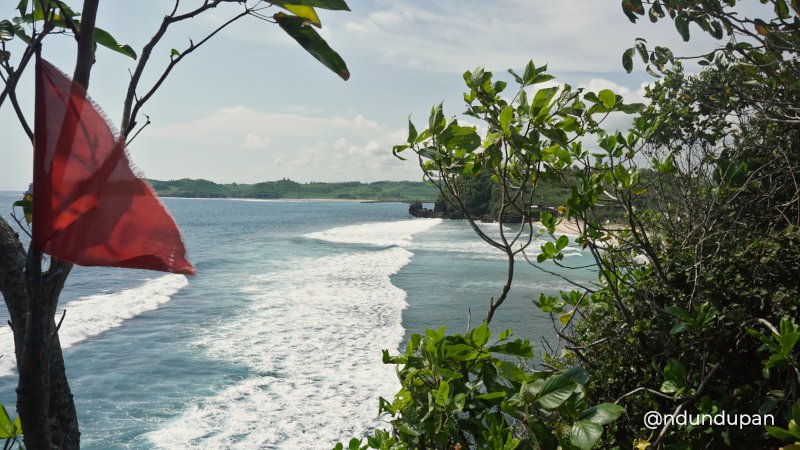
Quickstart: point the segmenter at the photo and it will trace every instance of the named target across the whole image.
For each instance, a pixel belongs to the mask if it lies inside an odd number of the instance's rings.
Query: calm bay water
[[[381,203],[164,199],[182,231],[198,275],[194,277],[133,270],[77,267],[68,281],[59,306],[67,311],[61,333],[68,373],[77,404],[84,448],[247,448],[326,449],[381,424],[377,419],[378,396],[391,398],[398,386],[393,367],[381,364],[381,349],[398,350],[409,334],[446,324],[452,333],[466,330],[469,307],[474,325],[484,317],[490,297],[498,294],[506,272],[503,255],[479,240],[465,222],[410,218],[405,204]],[[497,312],[492,329],[513,327],[519,335],[535,341],[552,334],[552,323],[530,303],[532,298],[570,286],[560,279],[525,267],[522,262],[509,301]],[[0,402],[13,409],[16,380],[10,331],[5,327],[0,335]],[[0,214],[8,218],[9,205],[20,196],[0,193]],[[566,261],[575,267],[587,264],[586,256],[572,248]],[[0,307],[0,320],[5,323],[8,313]]]

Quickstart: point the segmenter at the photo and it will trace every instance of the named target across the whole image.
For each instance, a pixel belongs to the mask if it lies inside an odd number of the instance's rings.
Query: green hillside
[[[201,179],[182,179],[168,181],[148,180],[159,195],[166,197],[203,198],[245,198],[268,199],[342,199],[384,201],[433,201],[438,193],[435,188],[422,182],[402,181],[384,181],[369,183],[354,182],[324,183],[320,182],[300,183],[288,179],[250,184],[220,184]]]

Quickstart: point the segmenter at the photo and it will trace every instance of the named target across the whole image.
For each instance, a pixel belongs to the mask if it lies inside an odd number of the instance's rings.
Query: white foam
[[[403,336],[402,311],[406,306],[406,292],[391,284],[390,278],[409,262],[413,254],[399,245],[406,245],[414,234],[434,226],[438,221],[409,220],[405,221],[342,227],[315,234],[315,238],[346,243],[367,243],[393,246],[382,250],[349,252],[315,259],[299,259],[295,266],[283,271],[253,277],[242,292],[251,302],[244,312],[213,327],[195,343],[211,357],[247,367],[251,373],[246,379],[223,388],[215,396],[194,400],[181,415],[147,437],[159,448],[246,448],[329,449],[337,442],[360,436],[378,426],[378,396],[391,398],[400,386],[393,366],[381,364],[381,350],[396,352]]]
[[[326,231],[310,233],[304,236],[314,239],[335,243],[368,244],[379,246],[386,246],[395,245],[408,248],[414,234],[428,230],[436,225],[441,223],[442,219],[417,219],[388,222],[379,222],[333,228]]]
[[[423,250],[437,252],[445,252],[458,253],[469,259],[507,260],[507,255],[502,251],[492,246],[476,236],[467,241],[452,241],[438,240],[421,243],[415,242],[411,249],[414,250]],[[540,253],[539,247],[548,241],[540,240],[533,240],[527,248],[526,253],[530,256],[534,257]],[[513,248],[519,248],[522,244],[518,244]]]
[[[68,348],[82,341],[111,329],[121,326],[123,321],[155,309],[170,300],[171,296],[189,284],[187,279],[184,275],[169,274],[146,282],[139,286],[114,293],[107,293],[84,297],[70,302],[62,307],[67,311],[59,333],[62,349]],[[0,354],[4,354],[0,361],[0,376],[8,376],[14,374],[16,365],[13,338],[10,328],[6,326],[0,329]],[[60,318],[62,311],[58,311],[55,317]]]
[[[427,251],[457,253],[461,258],[487,260],[507,260],[507,255],[502,251],[483,241],[465,221],[447,222],[447,225],[436,229],[432,233],[438,235],[433,238],[422,241],[415,241],[410,248],[412,251],[421,250]],[[533,238],[530,243],[527,242],[528,236],[526,228],[518,238],[513,248],[518,249],[527,244],[525,252],[529,258],[535,259],[541,252],[540,247],[552,239],[545,237]],[[498,223],[476,222],[477,226],[489,237],[498,242],[502,242]],[[566,247],[563,251],[565,257],[583,256],[584,252],[574,245]],[[519,230],[519,225],[515,223],[516,229],[509,226],[504,226],[505,237],[509,241],[513,240]],[[518,255],[517,259],[522,260],[522,256]],[[452,236],[464,236],[459,239]]]

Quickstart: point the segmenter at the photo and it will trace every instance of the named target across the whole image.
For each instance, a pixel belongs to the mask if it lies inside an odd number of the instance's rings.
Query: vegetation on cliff
[[[370,183],[350,182],[324,183],[320,182],[300,183],[288,179],[252,184],[220,184],[201,179],[182,179],[168,181],[148,180],[160,196],[169,197],[204,198],[243,198],[266,199],[341,199],[387,201],[433,201],[436,195],[436,189],[428,184],[422,182],[402,181],[382,181]]]

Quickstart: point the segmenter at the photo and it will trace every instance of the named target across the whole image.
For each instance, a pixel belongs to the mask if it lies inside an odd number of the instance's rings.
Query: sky
[[[595,90],[610,88],[630,101],[640,101],[644,85],[653,81],[639,61],[631,75],[623,70],[620,57],[638,36],[673,49],[676,54],[697,55],[715,45],[692,24],[693,39],[684,44],[670,21],[653,25],[646,19],[632,25],[622,13],[619,0],[348,0],[351,11],[319,11],[326,40],[345,59],[352,76],[346,83],[316,61],[275,24],[248,17],[228,28],[181,62],[143,110],[152,121],[128,148],[133,163],[150,179],[202,178],[222,183],[250,183],[287,178],[300,182],[335,181],[421,180],[421,171],[413,161],[400,161],[391,155],[391,146],[405,142],[408,116],[423,129],[432,105],[444,101],[445,116],[457,116],[464,111],[462,72],[481,66],[510,82],[509,67],[519,72],[530,59],[538,66],[546,64],[558,81]],[[97,24],[120,40],[140,51],[174,3],[166,0],[141,0],[134,2],[101,1]],[[0,110],[0,190],[24,190],[31,180],[32,148],[7,101]],[[101,47],[97,51],[89,93],[117,125],[134,60]],[[170,49],[185,49],[191,37],[195,42],[239,11],[240,6],[230,2],[171,30],[154,52],[142,86],[149,86],[169,61]],[[67,73],[73,73],[76,42],[69,36],[51,36],[43,43],[43,56]],[[33,70],[28,70],[17,94],[31,123],[33,109]],[[14,17],[16,2],[4,1],[0,7],[0,19]],[[609,127],[627,128],[625,118],[615,118]],[[201,2],[183,0],[180,9],[185,11]],[[12,61],[16,61],[21,47],[11,45]],[[80,2],[71,1],[73,9],[80,10]]]

